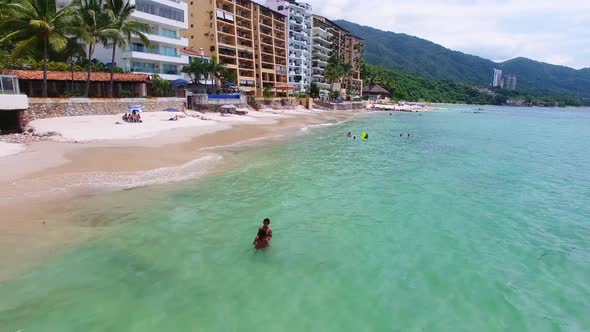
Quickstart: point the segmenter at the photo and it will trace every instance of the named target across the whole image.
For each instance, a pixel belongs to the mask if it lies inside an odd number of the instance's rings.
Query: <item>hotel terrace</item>
[[[189,40],[189,48],[194,51],[199,51],[202,47],[204,56],[211,57],[214,53],[226,67],[235,70],[239,89],[251,95],[261,96],[266,87],[274,93],[281,92],[274,88],[279,83],[288,83],[287,58],[287,21],[286,16],[250,0],[189,0],[189,27],[186,34]]]

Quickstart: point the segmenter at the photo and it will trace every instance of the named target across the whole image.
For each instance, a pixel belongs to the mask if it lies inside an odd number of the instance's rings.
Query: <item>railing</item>
[[[151,32],[151,34],[168,38],[177,39],[181,39],[181,37],[176,34],[176,32],[173,33],[171,32],[157,31],[157,29]],[[171,1],[173,0],[169,0]]]
[[[123,69],[128,72],[146,73],[161,74],[166,74],[179,75],[180,73],[179,71],[175,70],[170,70],[160,69],[162,70],[152,67],[146,67],[138,66],[140,67],[134,66],[127,66]]]
[[[174,49],[174,52],[150,48],[144,47],[139,47],[134,45],[130,47],[130,51],[145,53],[154,54],[173,57],[180,57],[180,54],[178,54],[176,49]]]

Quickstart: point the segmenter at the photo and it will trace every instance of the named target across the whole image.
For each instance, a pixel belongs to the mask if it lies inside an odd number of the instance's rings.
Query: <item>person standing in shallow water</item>
[[[270,222],[270,218],[266,218],[263,220],[263,224],[259,229],[256,237],[254,240],[253,244],[257,250],[263,249],[267,248],[270,244],[270,243],[272,236],[272,230],[269,226]]]

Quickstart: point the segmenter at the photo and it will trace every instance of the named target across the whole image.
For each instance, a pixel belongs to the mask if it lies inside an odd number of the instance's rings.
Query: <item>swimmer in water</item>
[[[270,218],[265,218],[263,221],[263,226],[259,227],[259,229],[256,237],[253,242],[253,244],[257,250],[263,249],[267,248],[270,244],[270,243],[272,236],[272,230],[269,226],[270,222]]]
[[[347,135],[347,138],[351,138],[352,137],[352,133],[349,131]]]

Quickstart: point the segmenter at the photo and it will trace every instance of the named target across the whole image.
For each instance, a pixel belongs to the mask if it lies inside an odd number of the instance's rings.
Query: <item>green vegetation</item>
[[[87,81],[84,95],[88,96],[90,74],[101,63],[92,58],[96,45],[113,43],[113,60],[117,47],[125,47],[133,35],[147,42],[144,33],[150,31],[149,25],[132,21],[130,15],[135,8],[126,0],[76,0],[65,6],[58,8],[55,0],[16,0],[5,2],[0,8],[0,65],[0,69],[28,69],[30,64],[42,63],[42,69],[44,73],[42,95],[47,97],[47,70],[67,70],[69,61],[71,70],[75,61],[76,70],[85,65],[87,72]],[[113,74],[117,69],[109,65],[111,73],[110,92],[112,97]],[[78,38],[84,42],[87,48],[85,51],[77,42]],[[51,62],[53,68],[49,68]]]
[[[390,97],[396,100],[444,103],[484,104],[501,105],[506,104],[509,100],[516,101],[521,101],[525,104],[540,105],[580,106],[580,102],[576,98],[560,97],[540,97],[516,91],[483,89],[476,86],[445,80],[437,80],[421,77],[417,75],[363,63],[363,75],[366,85],[377,84],[390,91]]]
[[[495,62],[475,56],[453,51],[426,40],[404,34],[383,31],[366,26],[362,26],[346,21],[340,20],[335,22],[355,35],[365,39],[365,60],[371,64],[394,70],[414,74],[427,79],[459,82],[467,85],[488,86],[490,82],[493,68],[503,69],[504,73],[516,75],[518,79],[518,88],[522,95],[542,96],[554,100],[567,100],[576,104],[582,103],[590,105],[590,69],[575,70],[571,68],[543,63],[523,58],[519,58],[500,63]],[[434,99],[441,98],[441,86],[431,87],[435,94],[427,96]]]
[[[112,24],[112,28],[117,31],[112,36],[111,40],[113,44],[112,49],[111,65],[115,63],[116,52],[118,47],[125,48],[131,40],[132,36],[137,36],[147,48],[152,46],[145,33],[151,33],[151,27],[147,24],[132,20],[130,15],[135,11],[135,6],[130,4],[128,0],[106,0],[106,8],[110,9],[108,12],[109,16],[109,20]],[[109,95],[112,99],[113,95],[113,75],[115,71],[115,66],[110,66],[110,70],[111,74],[110,78]]]
[[[335,82],[342,83],[344,79],[348,77],[352,74],[353,68],[352,64],[346,63],[341,60],[338,56],[333,56],[328,60],[328,64],[325,70],[324,77],[327,81],[331,83],[331,90],[333,90],[333,86]]]
[[[152,95],[155,97],[166,97],[171,95],[172,91],[172,87],[168,81],[163,79],[158,75],[153,73],[152,78]]]

